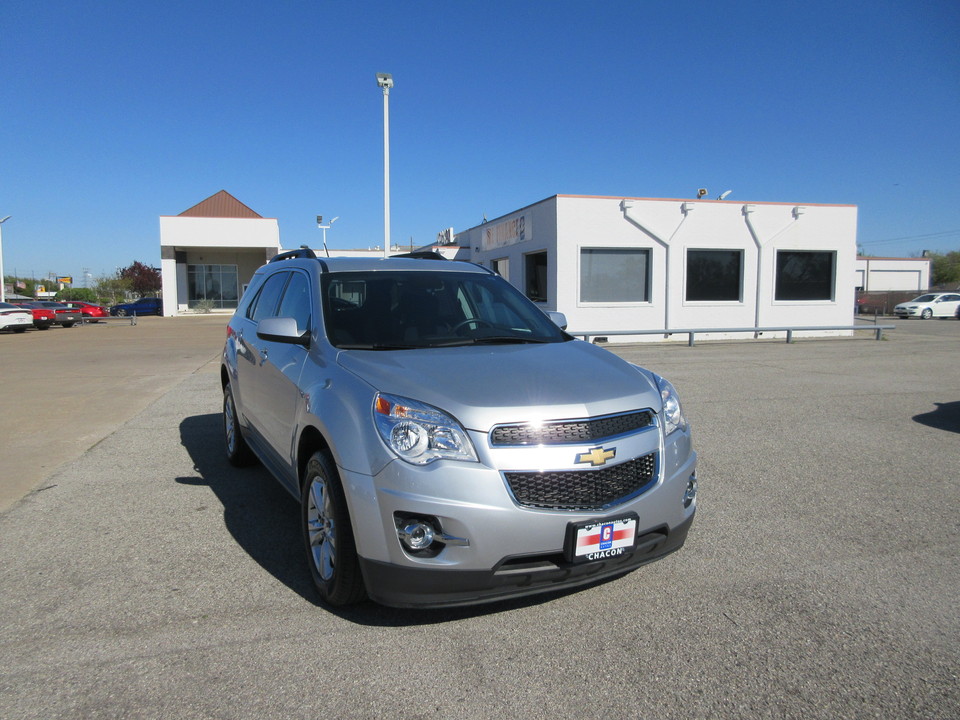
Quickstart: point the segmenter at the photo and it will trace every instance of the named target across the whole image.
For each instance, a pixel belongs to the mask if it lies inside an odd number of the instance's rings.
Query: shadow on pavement
[[[348,608],[329,608],[320,602],[308,570],[299,529],[299,509],[297,503],[262,466],[240,469],[229,465],[222,449],[222,416],[217,413],[186,417],[180,424],[181,442],[193,461],[198,476],[176,478],[176,483],[194,486],[208,486],[223,506],[225,526],[242,549],[265,570],[308,602],[351,622],[368,626],[397,627],[437,624],[537,605],[580,591],[592,585],[477,606],[420,610],[390,608],[367,602]]]
[[[937,409],[930,412],[914,416],[913,420],[921,424],[938,429],[956,433],[960,433],[960,401],[945,403],[936,403]]]

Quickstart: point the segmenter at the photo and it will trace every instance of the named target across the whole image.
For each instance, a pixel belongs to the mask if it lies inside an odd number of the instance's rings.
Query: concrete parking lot
[[[960,412],[960,321],[899,321],[886,340],[856,339],[617,347],[615,351],[672,379],[684,399],[701,459],[699,511],[687,545],[678,553],[617,580],[571,592],[477,608],[418,612],[367,606],[334,613],[316,604],[299,544],[296,503],[259,467],[237,472],[222,459],[217,368],[225,317],[142,319],[140,323],[0,336],[5,416],[15,407],[21,423],[4,418],[3,486],[8,508],[0,516],[0,718],[628,717],[949,718],[960,716],[959,522]],[[18,432],[27,425],[52,433],[51,460],[20,465],[15,456],[37,452]],[[32,471],[32,481],[9,490],[13,476]]]

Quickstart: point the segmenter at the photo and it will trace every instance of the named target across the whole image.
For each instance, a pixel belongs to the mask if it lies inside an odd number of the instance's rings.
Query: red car
[[[63,303],[52,301],[41,301],[36,302],[35,304],[53,310],[55,317],[55,323],[60,325],[66,329],[81,321],[82,317],[82,313],[77,309],[69,307]]]
[[[34,302],[20,302],[15,304],[32,312],[34,326],[39,330],[46,330],[55,322],[56,318],[54,310]]]
[[[82,301],[63,301],[67,306],[81,311],[83,317],[86,321],[95,322],[100,318],[110,316],[109,310],[105,307]]]

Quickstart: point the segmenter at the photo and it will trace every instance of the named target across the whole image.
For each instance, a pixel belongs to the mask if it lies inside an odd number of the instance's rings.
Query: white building
[[[558,310],[567,316],[570,331],[600,335],[618,331],[851,325],[853,321],[856,287],[864,283],[856,255],[857,207],[850,205],[815,205],[557,195],[457,234],[445,229],[431,248],[451,259],[468,260],[494,269],[546,310]],[[281,251],[277,220],[263,218],[223,190],[181,214],[160,217],[164,315],[175,315],[208,300],[215,309],[232,309],[256,268]],[[330,255],[381,255],[381,249],[330,251]],[[643,335],[621,339],[660,340],[663,335]]]
[[[164,315],[176,315],[202,303],[208,304],[214,309],[233,309],[255,270],[281,251],[277,219],[264,218],[223,190],[176,216],[160,216],[162,286]]]
[[[906,291],[922,293],[930,288],[931,260],[927,258],[896,258],[858,257],[856,265],[856,288],[865,292],[877,292]]]
[[[497,271],[546,310],[557,310],[566,314],[571,332],[605,333],[625,330],[850,325],[853,321],[857,210],[855,206],[577,196],[557,195],[455,235],[457,245],[469,247],[470,259]],[[661,336],[637,336],[633,339],[656,339]]]

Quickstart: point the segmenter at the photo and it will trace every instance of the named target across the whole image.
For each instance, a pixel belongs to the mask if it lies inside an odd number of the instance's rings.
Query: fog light
[[[425,550],[431,546],[435,538],[435,529],[429,524],[422,521],[414,521],[398,528],[398,535],[400,539],[406,547],[413,551]]]
[[[686,488],[683,498],[683,507],[687,508],[695,501],[697,493],[697,479],[695,475],[691,475]]]

